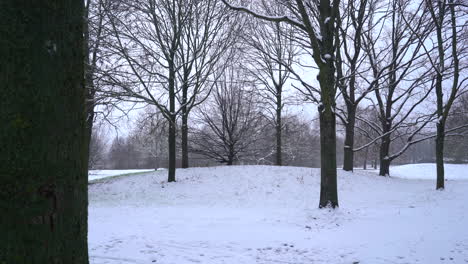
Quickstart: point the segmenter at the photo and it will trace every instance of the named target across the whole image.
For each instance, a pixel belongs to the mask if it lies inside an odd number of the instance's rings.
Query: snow
[[[324,19],[324,24],[327,24],[329,22],[330,18],[331,17],[326,17],[325,21]]]
[[[336,210],[318,209],[320,169],[265,166],[236,166],[227,167],[177,169],[177,183],[166,183],[167,172],[159,171],[116,178],[90,185],[89,194],[89,247],[91,264],[163,263],[168,264],[201,263],[205,264],[278,263],[350,264],[417,263],[431,264],[440,263],[468,263],[468,191],[468,181],[447,182],[445,191],[435,191],[435,181],[426,181],[381,177],[370,171],[357,170],[353,173],[338,170],[340,208]],[[417,174],[426,174],[416,170],[410,169]],[[390,170],[396,172],[396,166]]]
[[[127,170],[90,170],[88,173],[88,181],[92,181],[105,178],[134,173],[148,172],[153,170],[145,169],[131,169]]]
[[[323,39],[321,35],[317,33],[316,35],[315,35],[318,40],[321,41],[323,40],[321,39]]]
[[[426,163],[422,164],[410,164],[398,166],[392,166],[390,169],[390,176],[405,179],[436,180],[437,176],[436,171],[436,164],[432,163]],[[468,164],[444,164],[445,178],[447,180],[468,180]]]
[[[324,54],[324,56],[323,57],[328,60],[332,58],[333,57],[329,54]]]

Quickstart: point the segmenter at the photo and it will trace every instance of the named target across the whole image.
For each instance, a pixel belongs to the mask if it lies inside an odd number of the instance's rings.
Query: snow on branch
[[[226,0],[222,0],[223,3],[232,10],[244,12],[254,16],[255,17],[264,20],[272,22],[283,22],[288,23],[299,28],[303,30],[307,30],[304,24],[296,20],[285,15],[286,16],[271,16],[260,14],[254,11],[253,11],[246,7],[236,6],[229,4]]]

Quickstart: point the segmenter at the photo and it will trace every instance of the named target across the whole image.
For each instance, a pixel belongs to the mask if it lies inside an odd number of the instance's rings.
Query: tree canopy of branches
[[[247,58],[247,68],[251,76],[256,79],[259,84],[258,91],[258,95],[265,106],[264,111],[274,128],[276,132],[275,138],[276,142],[275,165],[283,165],[282,152],[282,132],[284,128],[282,120],[282,116],[285,105],[287,101],[284,95],[284,91],[286,87],[286,83],[290,77],[290,69],[292,68],[297,51],[292,39],[293,29],[290,25],[286,24],[267,22],[261,20],[251,19],[247,32],[244,37],[244,39],[249,51]]]
[[[199,120],[200,126],[193,134],[193,151],[231,166],[244,155],[248,155],[252,148],[254,142],[258,139],[260,132],[259,125],[261,121],[261,116],[258,108],[255,103],[255,99],[252,92],[255,87],[246,77],[246,72],[240,68],[239,63],[230,63],[216,83],[211,98],[199,111],[200,116]]]
[[[116,1],[107,11],[114,39],[112,49],[115,55],[113,63],[115,71],[108,77],[113,89],[107,91],[109,96],[116,97],[126,101],[155,105],[168,122],[168,142],[169,158],[168,181],[175,181],[176,155],[176,121],[178,116],[182,115],[183,162],[184,166],[188,166],[187,145],[187,122],[189,113],[193,107],[204,101],[210,93],[212,85],[216,78],[214,72],[219,60],[230,45],[237,25],[231,22],[234,18],[227,12],[226,8],[215,1],[183,0],[172,1],[158,0],[133,0],[129,1]]]

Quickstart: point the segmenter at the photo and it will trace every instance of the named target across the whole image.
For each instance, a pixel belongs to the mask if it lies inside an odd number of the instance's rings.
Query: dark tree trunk
[[[390,174],[389,172],[390,162],[391,164],[390,160],[386,159],[381,159],[380,162],[380,166],[379,175],[382,176],[389,176]]]
[[[348,112],[347,123],[345,129],[346,130],[344,146],[344,153],[343,170],[348,171],[353,171],[354,163],[354,154],[353,150],[354,146],[354,141],[355,119],[355,108],[352,106],[348,106]]]
[[[174,115],[172,115],[170,119],[169,126],[168,148],[169,155],[168,174],[168,182],[175,182],[176,180],[175,173],[176,175],[176,123],[176,119]]]
[[[182,160],[182,168],[189,168],[188,146],[188,113],[185,106],[184,108],[183,106],[182,113],[182,119],[181,136],[181,140]]]
[[[29,1],[5,0],[0,2],[0,54],[1,60],[0,81],[2,88],[0,95],[0,204],[1,211],[0,224],[0,263],[31,263],[88,264],[87,239],[87,169],[88,145],[85,125],[85,92],[83,78],[83,1],[61,0],[43,0]]]
[[[436,189],[439,190],[443,190],[444,188],[444,159],[443,161],[444,153],[444,147],[445,129],[445,125],[438,122],[437,126],[436,147],[436,160],[437,178]]]
[[[391,140],[391,135],[389,134],[382,137],[380,148],[380,153],[379,157],[380,167],[379,175],[382,176],[390,176],[389,169],[391,161],[389,157]],[[387,124],[385,128],[389,128],[391,124]],[[384,129],[384,133],[386,133],[390,130]]]
[[[320,142],[321,164],[321,186],[319,208],[331,207],[334,208],[339,206],[338,201],[337,181],[336,148],[336,117],[335,110],[336,104],[335,97],[336,93],[335,78],[335,64],[334,59],[330,57],[324,60],[313,58],[319,67],[319,73],[317,77],[320,85],[321,99],[321,104],[318,108],[320,123]],[[335,27],[334,23],[326,23],[321,25],[322,41],[322,52],[330,56],[335,53],[334,41],[335,33]],[[327,17],[340,14],[332,14],[332,9],[328,6],[319,6],[320,17]],[[328,1],[320,1],[320,4],[329,3]],[[303,13],[305,7],[300,6]],[[314,55],[316,55],[317,50],[314,50]]]
[[[282,103],[281,92],[277,94],[276,107],[276,165],[281,166],[282,164]],[[277,89],[277,90],[281,91],[281,88]]]
[[[382,142],[380,148],[380,157],[379,155],[380,168],[379,175],[382,176],[389,176],[389,169],[390,165],[389,154],[390,140],[389,136],[385,136],[382,140]]]
[[[168,141],[168,153],[169,157],[168,172],[168,182],[175,182],[176,180],[176,125],[175,102],[176,98],[175,97],[175,69],[174,71],[175,66],[173,62],[174,54],[171,55],[172,60],[169,61],[169,81],[168,85],[169,89],[169,118]]]
[[[336,159],[336,115],[335,115],[334,70],[333,62],[328,62],[327,64],[322,66],[318,77],[320,84],[322,96],[322,104],[318,107],[320,122],[320,141],[321,163],[321,187],[319,208],[329,207],[330,206],[334,208],[338,206]]]
[[[233,165],[235,156],[234,151],[234,146],[229,146],[229,150],[227,164],[228,166]]]
[[[337,184],[336,161],[336,144],[335,115],[331,113],[323,113],[319,109],[320,113],[320,128],[321,172],[321,183],[320,202],[319,207],[321,208],[330,206],[333,207],[338,207]]]

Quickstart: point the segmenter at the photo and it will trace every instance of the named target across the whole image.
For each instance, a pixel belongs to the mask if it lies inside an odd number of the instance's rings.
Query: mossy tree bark
[[[2,88],[0,95],[0,207],[2,214],[0,218],[0,263],[32,263],[83,264],[88,263],[87,242],[87,150],[85,122],[85,92],[83,80],[83,1],[61,0],[42,0],[28,1],[6,0],[0,2],[0,55],[2,59],[0,74],[0,81]]]

